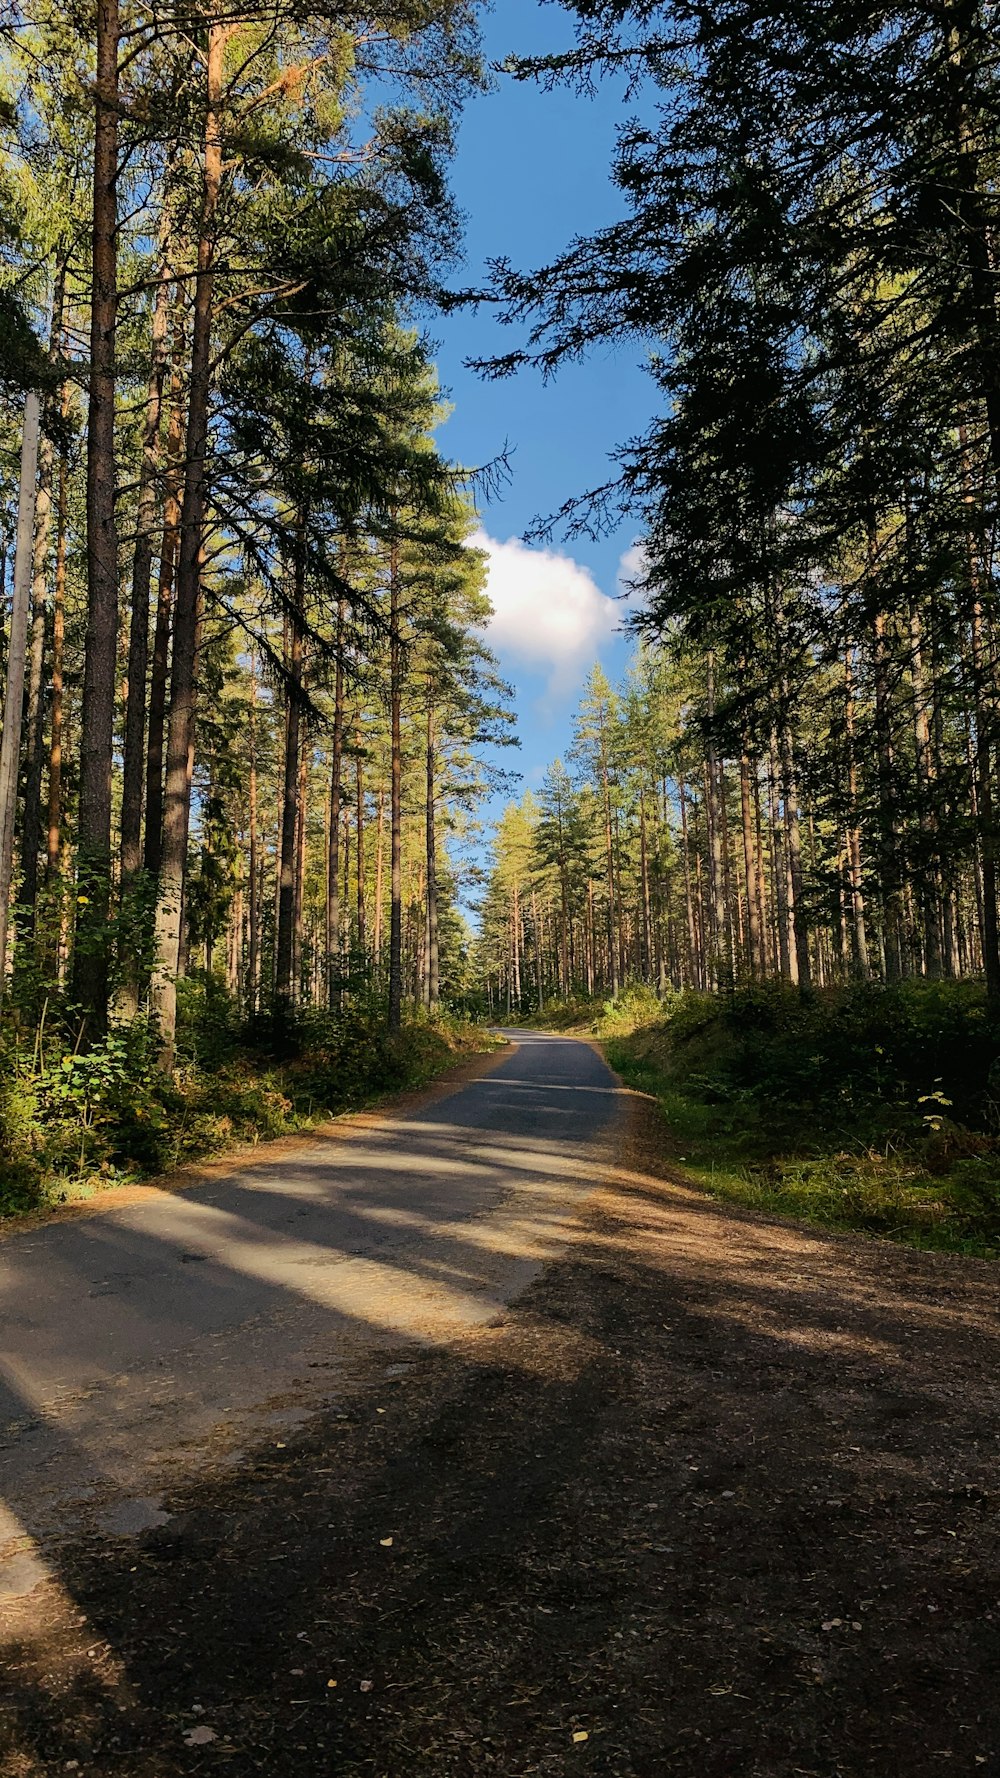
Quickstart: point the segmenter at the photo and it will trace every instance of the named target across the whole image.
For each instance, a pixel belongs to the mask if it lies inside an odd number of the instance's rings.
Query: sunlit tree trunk
[[[740,789],[745,892],[747,913],[748,957],[751,973],[759,978],[765,974],[765,964],[758,897],[757,864],[754,816],[751,789],[751,764],[746,736],[744,735],[740,761]]]
[[[362,959],[367,954],[366,890],[365,801],[364,764],[362,744],[362,732],[359,719],[355,725],[355,799],[356,859],[355,879],[356,883],[357,947]]]
[[[175,573],[179,546],[181,467],[184,444],[183,379],[185,339],[183,293],[178,285],[174,306],[170,403],[167,434],[163,516],[149,696],[145,799],[144,868],[155,878],[159,872],[162,851],[164,742]]]
[[[0,737],[0,998],[6,988],[8,932],[14,851],[14,838],[31,586],[36,482],[40,424],[40,406],[37,394],[31,390],[25,398],[22,435],[13,594],[8,639],[2,730]]]
[[[336,998],[335,981],[339,978],[341,954],[340,842],[344,713],[344,670],[343,661],[345,622],[345,600],[339,599],[337,616],[333,730],[332,737],[329,813],[329,837],[326,886],[326,936],[328,1004],[332,1006]]]
[[[303,683],[304,638],[303,629],[304,563],[300,529],[295,556],[295,584],[292,608],[289,614],[289,644],[286,664],[284,769],[282,784],[275,979],[275,997],[278,1007],[288,1011],[293,998],[296,869],[299,807],[299,780]]]
[[[87,561],[88,599],[81,726],[78,814],[78,894],[72,994],[84,1011],[89,1038],[98,1038],[106,1027],[108,990],[108,919],[111,885],[112,766],[118,625],[118,554],[115,505],[116,487],[115,426],[119,140],[119,62],[120,22],[118,0],[98,0],[96,14],[95,131],[93,151],[92,278],[87,456]]]
[[[400,622],[400,588],[397,550],[393,547],[390,564],[390,700],[391,756],[390,825],[391,841],[390,936],[388,1022],[391,1032],[400,1030],[402,1019],[402,747],[401,727],[403,652]]]
[[[64,668],[68,499],[68,475],[65,454],[61,454],[59,471],[56,555],[53,602],[47,837],[46,882],[49,890],[55,885],[60,873],[62,826],[62,777],[64,726]],[[64,395],[64,411],[68,406],[68,398]]]
[[[121,890],[125,894],[140,867],[143,791],[151,580],[157,515],[157,481],[160,453],[160,432],[168,349],[170,272],[167,261],[169,239],[166,222],[161,235],[161,267],[151,319],[151,357],[142,435],[136,536],[134,546],[122,787],[120,860],[121,864]]]
[[[784,809],[788,865],[791,924],[791,940],[796,960],[796,978],[799,986],[804,992],[811,984],[811,970],[808,940],[808,927],[804,905],[801,836],[794,749],[790,724],[786,719],[781,726],[781,747],[782,797]]]
[[[855,967],[862,981],[871,977],[865,911],[860,829],[858,819],[858,780],[855,739],[855,705],[853,684],[852,649],[849,643],[845,651],[845,730],[847,750],[847,780],[848,802],[847,849]]]
[[[170,709],[156,939],[157,960],[151,1001],[160,1023],[163,1067],[172,1069],[176,1031],[176,979],[180,963],[196,692],[195,669],[201,586],[204,524],[208,490],[207,459],[209,428],[212,317],[215,276],[215,231],[223,168],[221,117],[224,48],[232,27],[214,23],[208,29],[206,64],[206,109],[202,194],[192,328],[184,485],[177,566]]]
[[[440,957],[439,952],[436,817],[436,747],[435,708],[433,699],[429,694],[427,705],[426,728],[426,887],[427,909],[427,1002],[431,1013],[437,1010],[440,997]]]
[[[257,666],[256,655],[251,653],[249,667],[249,785],[248,795],[249,851],[248,890],[249,911],[248,952],[246,998],[251,1015],[258,1011],[259,999],[260,895],[259,870],[258,805]]]

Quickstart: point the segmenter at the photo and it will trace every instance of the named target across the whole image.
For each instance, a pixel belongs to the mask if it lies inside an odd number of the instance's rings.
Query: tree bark
[[[309,745],[307,724],[303,723],[300,733],[296,836],[293,936],[292,981],[292,998],[296,1004],[302,1000],[303,972],[305,884],[307,853],[308,782]],[[306,669],[304,665],[303,674],[304,682]]]
[[[293,996],[296,860],[299,800],[298,794],[304,643],[303,622],[304,560],[300,525],[295,554],[295,583],[293,607],[289,614],[289,652],[286,664],[284,769],[281,808],[279,875],[276,948],[275,996],[278,1009],[288,1012]]]
[[[863,889],[863,876],[860,831],[858,819],[858,779],[855,740],[855,707],[852,665],[852,650],[849,643],[845,651],[845,729],[847,752],[848,824],[846,837],[849,873],[854,959],[857,972],[863,981],[871,978]]]
[[[758,867],[751,781],[752,768],[747,738],[744,734],[740,760],[740,788],[745,890],[747,913],[748,950],[750,969],[753,976],[759,979],[765,975],[765,964],[760,914],[757,897],[758,883]]]
[[[791,925],[799,987],[804,993],[811,985],[811,970],[808,941],[808,929],[803,902],[803,880],[800,824],[793,741],[790,723],[786,718],[782,725],[780,742],[781,746],[782,793],[784,810],[791,907]]]
[[[22,440],[13,596],[8,643],[5,694],[0,750],[0,1000],[5,990],[10,895],[13,869],[14,837],[32,566],[36,478],[40,423],[40,406],[37,394],[31,390],[25,398]]]
[[[176,1035],[176,979],[181,960],[181,940],[190,804],[191,766],[194,742],[196,646],[200,605],[204,523],[207,499],[207,467],[216,219],[223,171],[221,123],[222,84],[225,43],[232,27],[213,23],[208,31],[203,182],[193,317],[184,484],[177,566],[170,710],[156,940],[157,961],[151,1001],[160,1023],[162,1043],[161,1064],[172,1069]]]
[[[260,931],[258,805],[257,746],[257,664],[255,654],[251,653],[249,671],[249,903],[248,911],[249,931],[246,999],[251,1016],[257,1012],[259,1003],[259,957]]]
[[[46,886],[51,890],[58,879],[61,861],[62,809],[62,783],[65,614],[67,558],[68,481],[67,464],[64,452],[60,458],[58,489],[57,534],[53,605],[49,771],[48,793]],[[68,407],[68,393],[64,392],[63,401],[64,414]]]
[[[325,928],[326,936],[328,1005],[332,1007],[336,997],[335,980],[339,979],[341,962],[340,835],[344,708],[344,681],[343,658],[345,622],[345,603],[342,598],[338,604],[330,794],[330,805]]]
[[[118,556],[115,505],[115,422],[118,219],[117,215],[120,18],[118,0],[97,0],[92,227],[92,284],[86,502],[88,601],[81,728],[78,827],[78,907],[73,967],[73,992],[87,1022],[89,1039],[99,1037],[106,1027],[108,994],[108,919],[111,883],[112,768],[118,620]]]
[[[25,730],[26,752],[24,811],[21,839],[21,935],[26,951],[35,933],[39,867],[42,838],[42,786],[45,752],[44,738],[45,716],[44,677],[48,595],[48,574],[52,510],[53,446],[43,416],[39,452],[32,573],[32,617]]]
[[[437,1010],[440,997],[440,960],[439,951],[436,828],[436,754],[435,709],[433,699],[429,694],[427,706],[426,733],[426,894],[427,916],[427,1005],[432,1014]]]
[[[122,789],[120,857],[121,865],[121,893],[124,898],[140,867],[143,802],[143,777],[149,650],[150,591],[157,510],[157,481],[160,453],[160,432],[167,359],[169,308],[169,225],[165,219],[161,231],[161,269],[151,317],[151,358],[142,436],[136,535],[133,562]]]
[[[390,825],[391,837],[391,891],[388,1023],[390,1032],[397,1032],[402,1026],[402,758],[401,721],[403,649],[400,628],[400,591],[397,551],[393,548],[390,566],[390,687],[391,777]]]
[[[383,935],[384,850],[384,790],[380,785],[377,796],[376,845],[376,859],[374,893],[373,953],[376,970],[380,980],[381,974]]]
[[[164,739],[174,584],[179,541],[181,464],[184,447],[184,420],[182,402],[183,361],[185,338],[183,292],[178,284],[175,293],[173,328],[170,408],[166,446],[166,466],[157,599],[150,680],[145,803],[144,867],[154,878],[159,872],[162,852]]]
[[[359,954],[364,958],[367,948],[365,885],[366,862],[365,841],[365,806],[364,773],[360,720],[356,720],[354,737],[355,741],[355,793],[357,942]]]

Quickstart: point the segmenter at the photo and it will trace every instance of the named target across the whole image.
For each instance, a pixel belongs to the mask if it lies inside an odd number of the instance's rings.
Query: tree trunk
[[[608,905],[607,909],[609,974],[612,998],[617,997],[620,985],[617,910],[611,803],[609,774],[604,754],[604,739],[602,730],[601,743],[601,774],[604,818]]]
[[[724,781],[714,737],[715,697],[714,658],[710,653],[707,660],[706,690],[708,725],[708,743],[706,753],[706,810],[708,821],[710,882],[715,948],[713,970],[717,986],[731,986],[733,978],[733,945],[730,915],[725,889],[726,862],[725,858],[726,818]]]
[[[289,649],[286,663],[284,768],[281,808],[275,980],[275,996],[278,1009],[287,1012],[293,998],[296,860],[298,831],[300,743],[304,644],[303,626],[304,562],[300,526],[295,555],[295,585],[293,607],[289,614]]]
[[[325,924],[327,964],[327,1005],[333,1007],[338,991],[334,985],[339,978],[341,962],[340,839],[344,706],[344,682],[343,659],[345,620],[345,600],[339,599],[337,617],[333,731],[331,760],[329,834],[327,864]]]
[[[161,231],[161,269],[151,317],[151,357],[142,435],[140,478],[133,565],[121,809],[121,893],[124,898],[140,868],[144,755],[149,649],[150,594],[155,530],[157,517],[157,476],[160,453],[160,431],[167,358],[169,309],[168,226],[165,218]]]
[[[376,860],[374,894],[374,913],[373,952],[376,970],[381,979],[381,971],[383,936],[384,849],[384,791],[380,785],[377,796],[376,847]]]
[[[923,634],[919,612],[913,603],[910,615],[910,651],[915,751],[919,800],[919,819],[927,850],[920,876],[919,895],[924,933],[926,974],[932,979],[939,979],[942,972],[941,900],[937,860],[937,823],[934,802],[934,772],[923,663]]]
[[[397,554],[394,547],[390,567],[390,710],[391,732],[391,899],[388,1020],[390,1032],[396,1032],[401,1028],[402,1014],[402,753],[401,730],[402,680],[402,640],[400,630],[399,572]]]
[[[68,476],[65,453],[60,456],[58,495],[57,536],[53,607],[48,801],[46,885],[51,890],[59,877],[62,822],[62,785],[65,612],[67,558]],[[68,406],[68,395],[63,393],[64,414]]]
[[[812,981],[808,942],[808,929],[803,902],[803,881],[800,825],[793,743],[790,724],[786,717],[781,732],[782,794],[784,809],[791,906],[792,937],[796,960],[798,985],[802,991],[808,990]]]
[[[879,796],[879,838],[880,850],[879,871],[883,909],[883,934],[886,979],[891,982],[899,981],[903,974],[903,953],[897,852],[898,846],[894,800],[894,759],[886,618],[880,612],[875,618],[873,638],[873,660],[875,684],[875,710]]]
[[[433,699],[429,694],[427,708],[426,745],[426,892],[427,918],[427,1005],[432,1014],[437,1011],[440,995],[440,960],[439,951],[436,829],[436,754],[435,711]]]
[[[48,564],[51,537],[53,454],[52,440],[44,428],[40,439],[32,571],[32,619],[25,729],[26,759],[24,811],[21,840],[22,876],[19,897],[22,909],[21,932],[26,951],[35,932],[39,866],[42,837],[42,786],[45,752],[44,738],[45,718],[44,676],[48,594]]]
[[[249,911],[249,936],[246,999],[251,1016],[257,1012],[259,1003],[259,969],[260,923],[258,811],[257,744],[257,665],[255,654],[251,653],[249,671]]]
[[[681,822],[681,846],[689,961],[689,971],[687,985],[701,988],[705,986],[699,955],[690,863],[690,848],[687,798],[684,777],[679,772],[677,781]]]
[[[357,947],[362,959],[367,955],[367,934],[365,884],[366,870],[364,766],[362,748],[362,735],[359,710],[355,725],[355,814],[356,836],[356,891]]]
[[[985,656],[982,606],[977,595],[973,601],[970,623],[975,719],[975,769],[982,883],[981,928],[983,963],[989,1001],[994,1005],[1000,1003],[1000,921],[998,917],[997,876],[997,848],[995,824],[990,739],[990,713],[984,683]]]
[[[0,1000],[6,987],[7,942],[13,862],[14,838],[32,567],[36,479],[40,423],[40,408],[38,396],[32,390],[25,398],[15,556],[13,596],[8,644],[5,693],[0,753]]]
[[[95,133],[93,153],[92,280],[86,505],[88,602],[82,711],[78,821],[78,896],[73,978],[73,996],[83,1010],[91,1040],[106,1029],[108,992],[108,918],[111,882],[112,767],[118,627],[118,559],[115,505],[115,419],[118,219],[117,214],[120,20],[118,0],[98,0],[96,34]]]
[[[192,330],[185,471],[176,582],[171,698],[156,939],[157,961],[152,1000],[161,1027],[163,1067],[172,1069],[176,1032],[176,977],[180,963],[183,904],[190,808],[190,763],[194,752],[195,670],[207,487],[206,457],[208,442],[215,234],[215,225],[222,178],[221,108],[224,49],[231,27],[213,23],[208,29],[203,185]]]
[[[183,294],[178,284],[175,294],[172,353],[171,391],[166,450],[166,468],[157,600],[150,679],[145,804],[144,868],[153,876],[158,876],[162,852],[164,736],[175,572],[179,545],[181,465],[184,448],[184,420],[182,402],[183,361],[185,340]]]
[[[845,651],[845,730],[847,749],[848,811],[847,844],[854,957],[856,970],[863,981],[871,979],[865,912],[860,831],[858,819],[858,783],[855,741],[855,711],[852,666],[852,650],[849,643]]]
[[[797,979],[797,957],[792,935],[792,913],[789,896],[789,872],[787,866],[785,838],[779,801],[779,774],[777,737],[772,730],[770,739],[768,769],[769,811],[774,906],[778,940],[779,969],[783,978],[795,983]]]
[[[751,779],[752,770],[747,738],[744,733],[740,762],[740,782],[745,891],[747,912],[748,954],[751,974],[759,980],[765,975],[765,965],[760,915],[757,896],[757,880],[758,872]]]
[[[309,752],[307,728],[304,724],[300,735],[298,780],[294,898],[292,979],[292,999],[297,1004],[301,1003],[303,992],[304,915],[308,806],[308,774]]]

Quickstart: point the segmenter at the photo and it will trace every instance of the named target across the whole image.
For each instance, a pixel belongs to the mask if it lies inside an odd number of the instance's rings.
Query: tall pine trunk
[[[400,622],[400,588],[397,550],[393,548],[390,565],[390,705],[391,759],[390,820],[391,844],[390,937],[388,1023],[391,1032],[399,1031],[402,1020],[402,757],[401,720],[403,656]]]
[[[278,1008],[287,1012],[293,997],[296,867],[299,802],[299,778],[303,684],[304,636],[303,627],[304,575],[303,544],[300,524],[295,556],[293,605],[288,620],[289,646],[286,664],[284,764],[281,807],[275,979],[275,997]]]
[[[365,801],[364,768],[360,719],[355,723],[355,794],[357,946],[359,954],[363,960],[367,951],[366,904],[365,895],[366,857],[365,838]]]
[[[152,311],[150,365],[142,433],[140,475],[132,578],[122,790],[120,860],[123,897],[140,869],[149,638],[151,580],[157,515],[157,486],[163,394],[167,363],[170,277],[167,258],[169,247],[168,225],[165,220],[161,230],[161,268]]]
[[[847,754],[848,822],[846,836],[848,861],[854,960],[857,973],[864,982],[871,977],[863,888],[861,841],[858,813],[858,780],[855,737],[855,706],[852,664],[852,647],[848,642],[845,652],[845,731]]]
[[[56,556],[53,601],[49,759],[47,818],[46,886],[51,890],[59,877],[61,857],[62,821],[62,771],[64,728],[64,667],[68,500],[68,472],[65,453],[60,456],[58,487]],[[64,413],[68,408],[68,394],[64,393],[63,401]]]
[[[259,875],[259,856],[257,734],[257,663],[255,654],[251,653],[249,667],[249,799],[248,922],[249,926],[246,992],[246,1002],[251,1016],[257,1012],[259,1003],[260,890]]]
[[[175,574],[179,547],[181,468],[184,445],[184,419],[182,401],[183,360],[185,340],[183,292],[178,284],[174,304],[170,406],[167,435],[163,517],[149,695],[148,734],[146,760],[144,867],[153,877],[158,876],[162,851],[164,743]]]
[[[334,704],[330,788],[325,922],[328,1005],[332,1007],[338,994],[334,983],[339,981],[341,966],[340,832],[344,710],[344,676],[343,659],[345,624],[345,600],[339,599],[337,621]]]
[[[39,397],[32,391],[27,394],[24,407],[12,608],[8,636],[5,691],[0,752],[0,999],[5,991],[10,897],[13,868],[14,838],[32,567],[35,497],[40,421]]]
[[[427,706],[426,731],[426,768],[425,791],[427,944],[427,1004],[432,1013],[437,1010],[440,996],[440,962],[439,949],[436,827],[436,755],[435,710],[433,699],[429,694]]]
[[[32,618],[25,733],[26,745],[24,811],[21,839],[22,878],[19,897],[22,909],[21,934],[26,953],[34,935],[42,833],[42,785],[45,755],[45,708],[44,681],[48,594],[48,574],[51,534],[54,453],[51,436],[51,408],[47,402],[39,451],[32,572]]]
[[[170,707],[156,937],[157,956],[151,1001],[160,1023],[163,1067],[172,1069],[176,1034],[176,979],[180,963],[195,718],[195,673],[206,503],[216,220],[223,169],[221,114],[224,47],[231,28],[213,23],[208,30],[203,182],[192,329],[185,474],[177,567]]]
[[[118,0],[98,0],[96,18],[95,134],[93,155],[92,284],[86,498],[88,599],[81,728],[78,827],[78,895],[72,993],[84,1012],[89,1038],[99,1037],[106,1027],[108,994],[108,920],[111,886],[112,771],[118,624],[118,556],[115,505],[115,429],[119,135],[119,44],[121,31]]]

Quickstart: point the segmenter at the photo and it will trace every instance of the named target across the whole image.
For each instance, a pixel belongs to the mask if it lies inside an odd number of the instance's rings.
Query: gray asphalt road
[[[301,1420],[347,1385],[360,1354],[410,1341],[440,1342],[493,1317],[565,1243],[575,1208],[611,1159],[619,1107],[615,1079],[589,1045],[552,1036],[516,1033],[516,1047],[495,1070],[414,1112],[359,1124],[342,1136],[318,1138],[175,1195],[151,1188],[86,1216],[15,1235],[0,1248],[0,1597],[26,1592],[45,1571],[45,1543],[89,1524],[120,1532],[159,1522],[162,1491],[209,1461],[237,1463],[246,1447]]]

